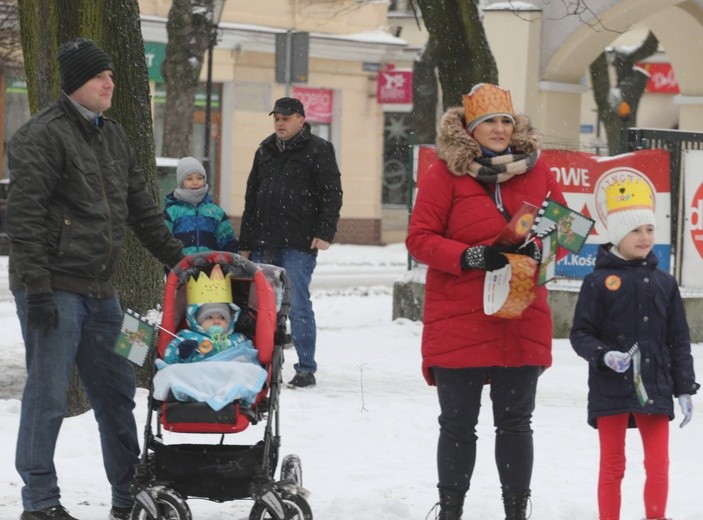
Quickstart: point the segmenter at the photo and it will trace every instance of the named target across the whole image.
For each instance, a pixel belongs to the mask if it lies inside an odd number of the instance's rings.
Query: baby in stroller
[[[226,252],[204,253],[187,256],[168,275],[164,295],[162,319],[157,344],[160,368],[154,376],[150,390],[143,451],[135,471],[135,484],[131,487],[135,503],[130,520],[192,520],[188,498],[199,498],[220,502],[235,500],[253,500],[249,520],[313,520],[313,515],[307,499],[308,491],[302,487],[302,467],[299,457],[291,453],[281,460],[279,480],[274,478],[278,464],[281,443],[279,405],[287,315],[290,308],[290,285],[284,270],[277,267],[253,263],[238,255]],[[221,399],[231,401],[217,412],[209,401],[180,401],[172,398],[182,381],[157,391],[157,384],[170,372],[189,373],[219,365],[264,371],[265,384],[250,405],[241,398]],[[188,326],[188,307],[197,304],[190,316],[197,320],[200,306],[211,303],[235,305],[241,314],[233,314],[227,326],[221,325],[225,331],[244,334],[244,341],[218,352],[214,342],[211,352],[200,352],[204,338],[189,354],[182,348],[185,360],[197,351],[205,356],[200,362],[163,362],[168,345],[175,342],[175,356],[187,333],[182,330]],[[252,445],[225,442],[225,436],[264,422],[263,439]],[[219,434],[220,442],[172,443],[171,433]],[[250,347],[249,338],[258,352],[258,362],[221,361],[224,356],[240,353]],[[226,273],[228,292],[219,293],[221,270]],[[221,377],[220,381],[241,381],[241,377]],[[193,386],[203,384],[199,377],[192,381]]]
[[[230,276],[224,276],[219,265],[215,265],[209,277],[201,271],[197,278],[189,278],[186,288],[187,306],[185,315],[189,328],[181,330],[169,343],[164,352],[163,360],[156,360],[158,371],[154,378],[154,394],[157,399],[166,399],[170,391],[177,400],[186,402],[193,401],[206,402],[215,412],[238,398],[244,405],[251,405],[267,379],[267,373],[258,362],[258,353],[248,336],[234,330],[241,309],[232,302],[232,286]]]

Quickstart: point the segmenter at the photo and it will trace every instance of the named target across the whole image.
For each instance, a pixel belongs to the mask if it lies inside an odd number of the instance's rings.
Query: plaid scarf
[[[520,175],[533,168],[540,154],[539,150],[528,154],[508,154],[492,157],[478,157],[470,164],[468,173],[473,177],[484,183],[491,183],[496,184],[504,182],[516,175]]]

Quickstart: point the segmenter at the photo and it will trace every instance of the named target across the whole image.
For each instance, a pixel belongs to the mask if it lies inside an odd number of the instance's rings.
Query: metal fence
[[[671,216],[671,229],[674,275],[680,284],[681,280],[682,249],[684,225],[684,200],[683,195],[685,168],[684,155],[687,150],[703,150],[703,133],[672,130],[636,128],[625,129],[623,137],[627,151],[633,151],[645,149],[665,149],[670,152]]]

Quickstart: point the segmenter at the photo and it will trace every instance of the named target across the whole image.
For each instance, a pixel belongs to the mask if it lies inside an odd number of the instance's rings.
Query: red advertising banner
[[[411,69],[401,69],[390,68],[379,71],[377,78],[377,102],[380,104],[412,104],[413,100],[413,73]]]
[[[292,96],[300,100],[303,104],[306,115],[306,120],[311,122],[328,124],[332,122],[333,104],[333,90],[329,89],[319,88],[293,87],[292,92]]]
[[[541,156],[555,174],[570,208],[594,219],[596,222],[586,243],[579,255],[570,254],[559,262],[556,275],[581,278],[590,272],[594,264],[598,245],[608,242],[607,229],[605,224],[607,215],[605,189],[615,182],[635,177],[647,182],[655,195],[656,239],[654,250],[658,257],[660,268],[668,272],[670,261],[670,178],[669,151],[661,149],[642,150],[611,157],[605,157],[587,153],[558,150],[544,150]]]
[[[638,63],[637,66],[645,70],[650,76],[645,90],[649,93],[655,93],[678,94],[680,90],[675,73],[670,63]]]

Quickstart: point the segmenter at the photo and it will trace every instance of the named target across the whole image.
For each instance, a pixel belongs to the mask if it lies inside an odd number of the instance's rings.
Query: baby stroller
[[[156,400],[151,384],[143,452],[138,463],[132,492],[135,502],[131,515],[131,520],[192,520],[192,515],[186,499],[201,498],[217,502],[244,499],[254,499],[249,520],[313,520],[311,509],[306,499],[308,493],[302,486],[302,470],[299,458],[293,454],[283,457],[279,481],[274,480],[280,448],[279,419],[279,396],[282,379],[283,347],[286,341],[286,323],[290,302],[290,286],[284,270],[274,266],[253,263],[239,255],[223,252],[206,252],[185,257],[168,275],[164,295],[162,320],[157,345],[158,354],[161,358],[173,334],[185,327],[186,285],[189,278],[202,272],[208,275],[215,265],[219,265],[223,273],[231,275],[233,301],[242,309],[235,330],[250,336],[258,353],[258,359],[267,372],[267,382],[249,407],[236,400],[217,412],[205,403],[178,401],[170,395],[165,401]],[[218,444],[165,444],[163,430],[171,432],[221,434]],[[224,444],[225,434],[241,432],[249,426],[265,421],[263,440],[253,445]],[[152,422],[155,418],[156,431],[152,431]]]

